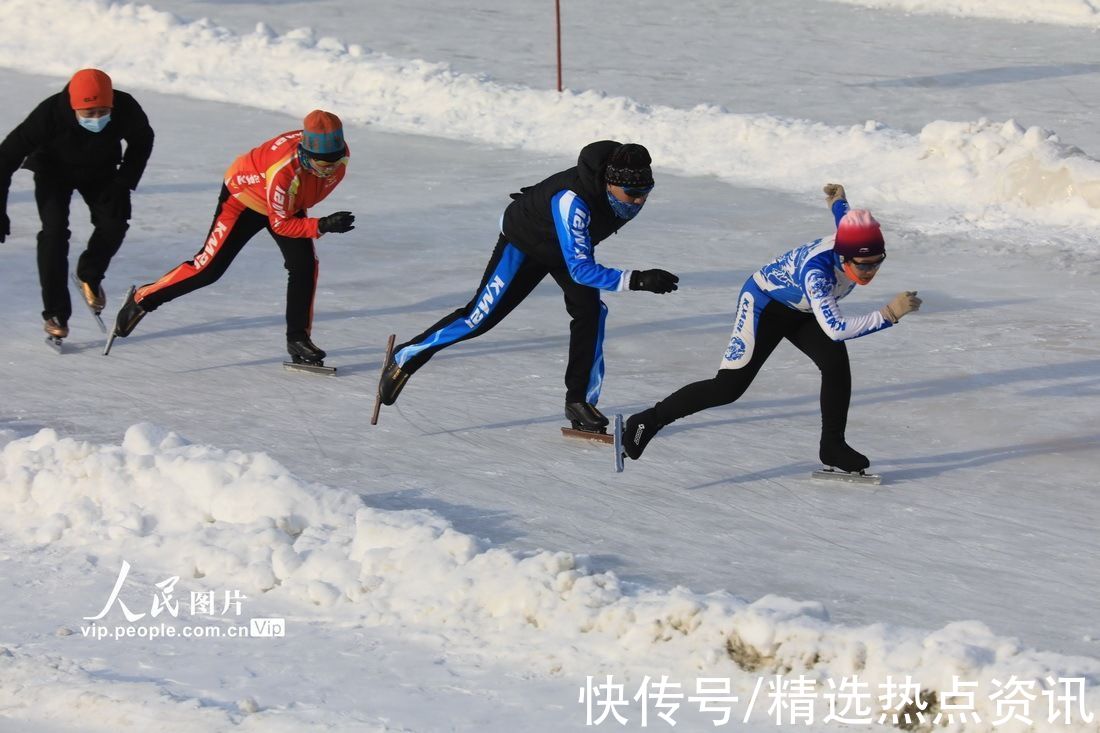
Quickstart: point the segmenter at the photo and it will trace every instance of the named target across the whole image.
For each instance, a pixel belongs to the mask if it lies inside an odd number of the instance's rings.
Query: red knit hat
[[[82,69],[75,73],[69,83],[69,95],[72,110],[80,110],[101,107],[113,108],[113,89],[110,77],[103,71],[96,69]]]
[[[833,250],[842,257],[848,259],[855,257],[871,257],[883,254],[885,250],[884,240],[881,231],[880,225],[868,210],[852,209],[847,212],[840,222],[837,229]]]

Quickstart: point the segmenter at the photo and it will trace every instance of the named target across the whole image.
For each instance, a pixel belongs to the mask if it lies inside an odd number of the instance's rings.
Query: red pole
[[[562,73],[561,35],[561,21],[560,0],[555,0],[556,32],[557,62],[557,91],[563,92]]]

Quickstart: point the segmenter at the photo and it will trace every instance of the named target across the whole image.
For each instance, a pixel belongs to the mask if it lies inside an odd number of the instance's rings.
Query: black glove
[[[661,269],[651,269],[642,271],[635,270],[631,274],[629,286],[630,290],[641,290],[655,293],[664,294],[677,290],[678,276]]]
[[[354,225],[355,217],[351,212],[345,211],[340,211],[320,218],[318,224],[318,229],[321,234],[332,232],[339,233],[345,233],[355,228]]]
[[[10,233],[10,220],[6,212],[7,211],[0,211],[0,243],[4,242],[6,238]]]
[[[129,185],[125,182],[117,178],[111,180],[103,189],[97,201],[98,208],[106,216],[117,221],[128,221],[131,217],[131,191]]]

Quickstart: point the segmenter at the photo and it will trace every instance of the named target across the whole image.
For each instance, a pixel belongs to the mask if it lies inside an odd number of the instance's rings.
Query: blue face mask
[[[625,220],[629,220],[635,217],[640,211],[645,203],[639,204],[619,201],[609,190],[607,193],[608,201],[612,210],[617,217]]]
[[[81,127],[91,132],[96,133],[101,132],[109,123],[111,116],[109,112],[108,114],[100,117],[82,117],[77,114],[77,120]]]

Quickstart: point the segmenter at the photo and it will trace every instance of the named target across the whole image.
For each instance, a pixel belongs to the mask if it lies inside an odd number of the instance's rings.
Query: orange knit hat
[[[113,107],[113,91],[111,79],[105,72],[97,69],[82,69],[75,73],[69,83],[69,96],[72,109],[77,110],[88,109],[100,107]]]

